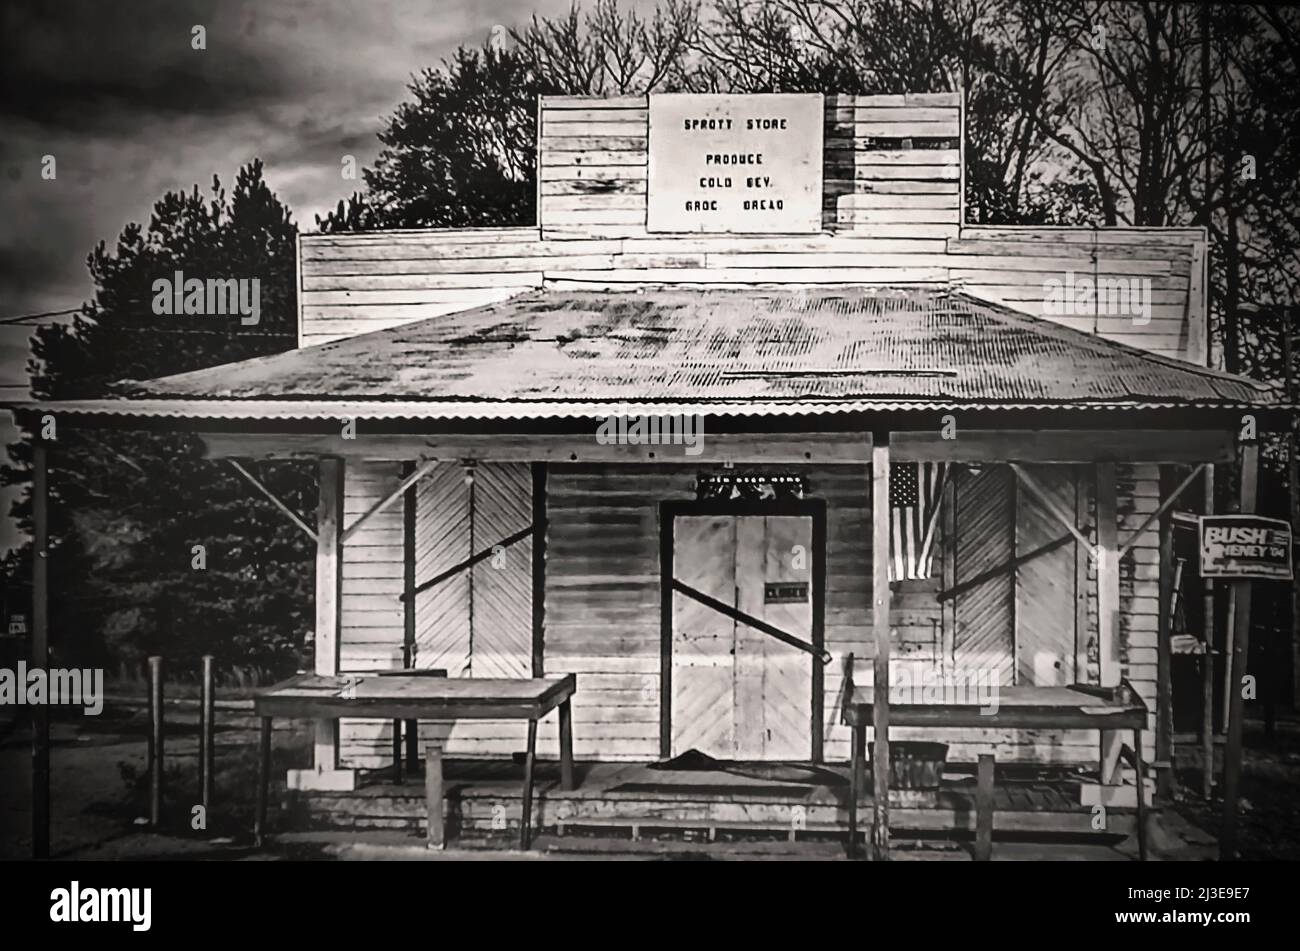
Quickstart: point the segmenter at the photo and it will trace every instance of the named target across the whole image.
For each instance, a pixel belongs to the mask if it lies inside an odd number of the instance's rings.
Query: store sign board
[[[674,233],[801,234],[822,232],[824,103],[822,94],[661,94],[649,96],[649,149],[647,231]]]

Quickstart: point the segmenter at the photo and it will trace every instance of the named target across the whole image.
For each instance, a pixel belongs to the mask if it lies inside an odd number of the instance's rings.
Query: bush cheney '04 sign
[[[649,96],[649,117],[647,231],[758,234],[813,233],[822,231],[822,157],[824,106],[821,94],[726,95],[665,94]]]
[[[1248,515],[1214,515],[1199,517],[1200,565],[1202,578],[1217,578],[1277,580],[1291,580],[1293,576],[1291,531],[1288,523],[1281,520]]]

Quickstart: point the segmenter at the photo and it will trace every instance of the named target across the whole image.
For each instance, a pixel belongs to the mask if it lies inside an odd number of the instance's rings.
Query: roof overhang
[[[938,430],[953,416],[960,427],[978,429],[1026,429],[1129,430],[1149,428],[1200,430],[1239,429],[1243,413],[1253,415],[1260,430],[1282,429],[1298,408],[1281,404],[1145,402],[1074,404],[1031,403],[862,401],[767,403],[648,402],[516,403],[499,404],[415,402],[92,399],[88,400],[35,400],[6,404],[21,425],[36,425],[46,414],[85,428],[228,433],[334,433],[346,422],[355,423],[359,431],[379,433],[472,433],[479,432],[582,433],[611,417],[692,416],[707,419],[714,431],[755,432]]]
[[[118,384],[119,396],[80,400],[32,401],[11,405],[21,422],[50,413],[78,426],[203,432],[330,433],[349,420],[363,433],[495,432],[584,433],[609,416],[699,416],[716,432],[935,431],[953,417],[960,428],[1112,430],[1237,428],[1248,412],[1261,430],[1284,425],[1294,409],[1274,404],[1259,383],[1147,353],[948,289],[841,287],[616,292],[532,291],[506,301],[346,339],[149,381]]]

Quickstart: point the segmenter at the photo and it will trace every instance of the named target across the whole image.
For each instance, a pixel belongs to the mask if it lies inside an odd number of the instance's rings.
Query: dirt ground
[[[51,725],[51,856],[57,858],[80,854],[126,836],[137,836],[147,828],[148,806],[146,716],[138,703],[126,707],[108,702],[102,716],[53,721]],[[256,770],[256,737],[251,716],[227,717],[234,722],[223,727],[220,710],[215,738],[214,809],[198,829],[192,806],[199,801],[197,709],[191,705],[174,710],[169,707],[165,741],[165,825],[161,830],[182,852],[205,846],[214,839],[245,838],[251,828]],[[31,855],[30,820],[31,756],[30,731],[22,720],[0,723],[0,859],[23,859]],[[284,724],[275,734],[274,769],[310,765],[310,737]]]
[[[196,830],[191,805],[197,801],[197,723],[192,706],[168,712],[166,824],[158,831],[147,830],[146,722],[141,708],[109,705],[101,717],[53,723],[51,761],[51,854],[57,858],[114,858],[272,860],[285,857],[360,860],[391,858],[435,860],[505,858],[768,858],[837,859],[843,850],[821,843],[796,843],[788,850],[714,850],[658,844],[648,851],[627,842],[585,843],[576,854],[572,843],[541,835],[534,856],[516,856],[478,846],[428,854],[417,836],[314,833],[280,836],[274,848],[257,853],[248,848],[255,772],[255,735],[249,715],[228,716],[216,739],[217,777],[214,813]],[[1274,737],[1266,740],[1261,722],[1247,721],[1247,755],[1243,767],[1239,854],[1244,859],[1300,860],[1300,716],[1280,720]],[[1200,762],[1193,752],[1179,750],[1182,792],[1153,838],[1167,858],[1213,858],[1223,803],[1200,801]],[[30,857],[30,733],[21,721],[0,724],[0,860]],[[995,859],[1120,860],[1131,857],[1131,842],[1112,848],[1089,845],[998,843]],[[274,735],[274,769],[310,765],[310,736],[288,724]],[[967,860],[965,849],[922,847],[901,840],[895,856],[905,860]]]
[[[1278,718],[1273,738],[1266,737],[1263,722],[1256,720],[1245,720],[1243,762],[1238,827],[1238,856],[1243,859],[1300,861],[1300,717],[1293,713]],[[1181,792],[1173,808],[1191,824],[1218,839],[1221,826],[1223,803],[1217,795],[1208,803],[1200,797],[1203,759],[1197,751],[1180,751],[1178,755]],[[1216,765],[1221,766],[1222,746],[1216,748]]]

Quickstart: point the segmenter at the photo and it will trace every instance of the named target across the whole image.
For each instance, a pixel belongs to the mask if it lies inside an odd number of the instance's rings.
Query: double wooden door
[[[671,755],[694,749],[722,760],[802,760],[810,757],[814,657],[705,602],[711,600],[810,643],[813,639],[813,536],[812,517],[783,515],[682,515],[674,519],[671,661]]]

